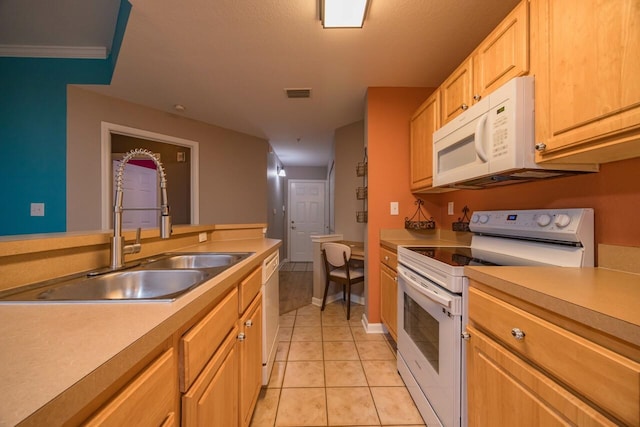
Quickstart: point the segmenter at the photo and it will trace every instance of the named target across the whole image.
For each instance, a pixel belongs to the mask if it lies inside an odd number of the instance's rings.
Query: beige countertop
[[[172,302],[38,303],[0,303],[0,400],[0,426],[12,426],[26,419],[26,424],[37,424],[45,420],[63,419],[74,413],[98,394],[105,387],[133,366],[146,354],[161,344],[191,318],[237,283],[248,271],[261,264],[264,258],[281,244],[279,240],[267,239],[212,241],[181,249],[180,251],[221,251],[256,252],[252,256]]]
[[[465,275],[472,279],[515,297],[546,309],[638,346],[640,346],[640,275],[601,268],[544,267],[474,266],[465,268]]]

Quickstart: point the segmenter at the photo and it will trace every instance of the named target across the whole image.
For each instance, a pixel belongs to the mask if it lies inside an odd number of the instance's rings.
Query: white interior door
[[[324,234],[325,230],[325,193],[326,181],[298,180],[289,180],[289,242],[290,258],[292,262],[313,262],[313,248],[311,239],[311,235]]]
[[[123,177],[123,208],[159,208],[158,190],[159,184],[156,170],[129,163],[126,163]],[[124,210],[122,217],[122,229],[153,228],[158,227],[159,215],[159,210]],[[113,171],[116,171],[119,166],[120,162],[114,159],[113,164]],[[115,197],[115,177],[114,175],[113,189],[113,193]]]

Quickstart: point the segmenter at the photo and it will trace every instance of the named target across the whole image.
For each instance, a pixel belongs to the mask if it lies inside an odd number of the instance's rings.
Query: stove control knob
[[[479,220],[479,215],[477,214],[473,214],[471,218],[471,222],[473,223],[477,223]]]
[[[541,214],[543,215],[539,215],[536,220],[538,225],[541,227],[544,227],[550,224],[552,219],[550,215],[546,214]]]
[[[482,224],[486,224],[489,220],[489,216],[487,215],[482,214],[479,218],[479,222]]]
[[[570,216],[566,214],[560,214],[556,216],[555,221],[555,225],[560,228],[564,228],[570,224],[571,220]]]

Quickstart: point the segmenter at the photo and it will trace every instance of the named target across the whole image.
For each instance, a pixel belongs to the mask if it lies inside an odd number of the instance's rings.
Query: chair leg
[[[343,284],[343,301],[347,300],[346,299],[346,285]]]
[[[350,320],[350,284],[346,286],[347,292],[347,320]]]
[[[321,311],[324,311],[327,297],[329,285],[330,285],[330,281],[327,276],[325,287],[323,299],[321,309]]]

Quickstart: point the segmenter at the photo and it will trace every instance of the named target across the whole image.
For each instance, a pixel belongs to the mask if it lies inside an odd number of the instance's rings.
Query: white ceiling
[[[267,139],[285,166],[324,166],[328,164],[335,129],[363,119],[366,90],[370,86],[405,87],[436,87],[519,1],[511,0],[371,0],[363,29],[323,29],[318,17],[318,0],[130,0],[133,6],[111,86],[90,86],[91,90],[172,113],[175,103],[186,106],[183,116]],[[82,0],[0,0],[0,44],[110,46],[119,0],[86,1]],[[286,99],[284,88],[311,88],[311,99]]]

